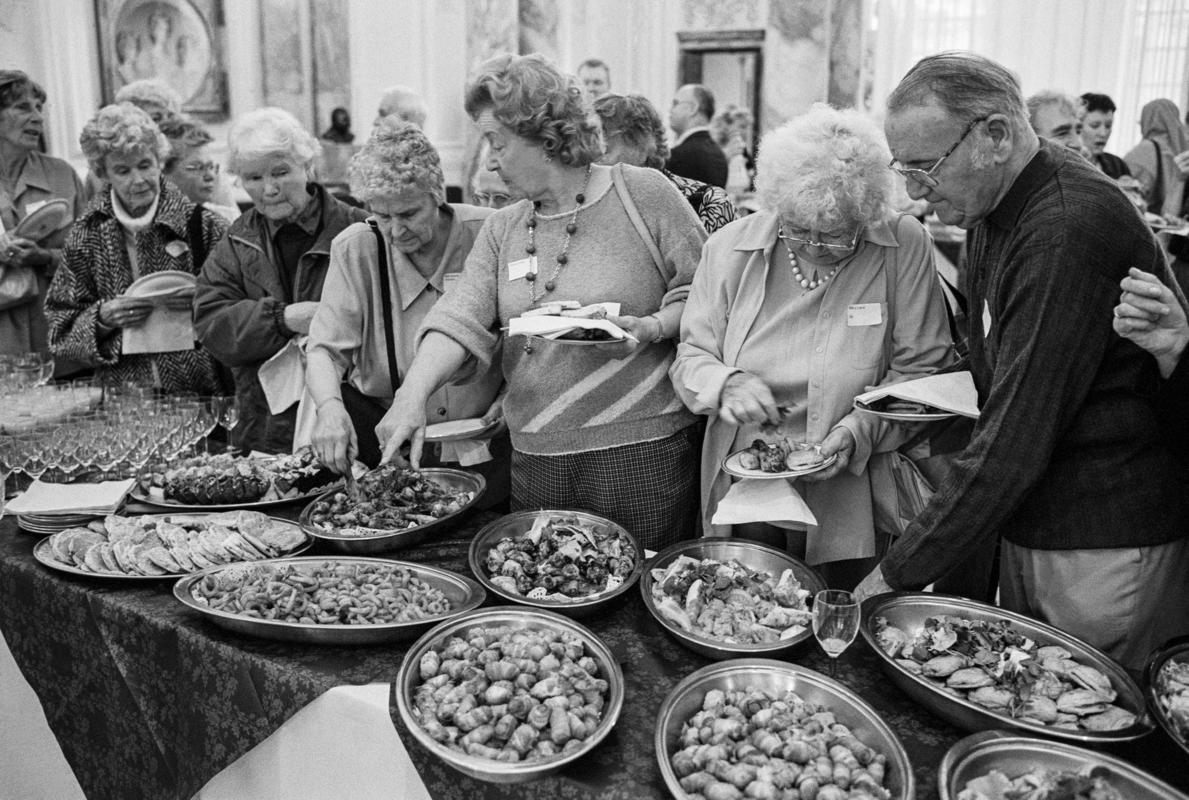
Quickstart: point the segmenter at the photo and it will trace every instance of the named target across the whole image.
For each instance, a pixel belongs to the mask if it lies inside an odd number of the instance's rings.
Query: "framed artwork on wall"
[[[111,102],[119,88],[135,80],[154,78],[163,80],[181,95],[183,111],[209,121],[225,120],[228,112],[226,77],[222,47],[223,17],[222,0],[96,0],[103,97],[105,102]]]

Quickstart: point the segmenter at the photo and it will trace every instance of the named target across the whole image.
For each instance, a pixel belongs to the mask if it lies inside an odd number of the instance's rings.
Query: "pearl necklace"
[[[790,260],[790,264],[794,279],[801,287],[807,291],[812,291],[828,282],[833,277],[840,267],[840,263],[835,265],[831,271],[823,278],[806,278],[803,274],[798,264],[798,261],[791,247],[783,236],[783,231],[781,228],[780,235],[781,241],[783,241]]]
[[[534,201],[527,227],[528,231],[528,242],[525,248],[530,260],[531,268],[525,277],[530,297],[530,305],[536,304],[545,294],[554,290],[561,270],[568,262],[568,252],[573,234],[577,231],[576,221],[578,213],[585,201],[585,194],[592,171],[591,165],[587,165],[581,191],[575,195],[575,205],[565,229],[566,233],[562,248],[555,259],[555,265],[550,277],[544,281],[543,291],[538,295],[536,291],[537,267],[535,237],[535,230],[537,226],[537,211],[541,202]]]

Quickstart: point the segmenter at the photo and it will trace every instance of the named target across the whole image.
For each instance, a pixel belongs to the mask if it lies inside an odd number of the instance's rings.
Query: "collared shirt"
[[[319,348],[329,355],[339,372],[359,391],[388,405],[394,393],[394,382],[390,379],[379,283],[377,241],[374,233],[367,223],[354,223],[334,240],[321,303],[311,323],[308,351]],[[439,264],[429,277],[422,275],[407,256],[389,245],[388,256],[397,369],[402,376],[412,363],[416,346],[416,333],[432,307],[457,280],[484,220],[493,210],[461,205],[443,207],[453,217],[449,236]],[[426,407],[430,423],[479,416],[486,412],[500,384],[499,366],[493,366],[471,383],[447,386],[432,395]]]
[[[998,534],[1018,545],[1034,549],[1071,550],[1151,546],[1174,541],[1189,534],[1186,493],[1165,436],[1155,398],[1159,384],[1154,360],[1114,333],[1110,323],[1120,281],[1132,265],[1154,273],[1167,282],[1174,280],[1149,229],[1121,192],[1107,190],[1111,181],[1086,161],[1053,144],[1044,142],[999,204],[971,234],[966,292],[970,307],[970,362],[982,410],[970,443],[926,509],[892,547],[881,565],[884,578],[894,588],[919,588],[940,577],[981,541]]]

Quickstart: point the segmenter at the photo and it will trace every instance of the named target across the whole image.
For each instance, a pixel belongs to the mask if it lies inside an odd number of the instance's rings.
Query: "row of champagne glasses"
[[[19,355],[0,354],[0,387],[17,387],[47,384],[53,375],[55,363],[52,355],[46,353],[29,352]]]

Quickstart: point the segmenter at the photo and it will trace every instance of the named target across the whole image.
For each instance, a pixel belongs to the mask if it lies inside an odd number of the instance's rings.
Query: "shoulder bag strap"
[[[397,365],[394,337],[393,311],[390,284],[387,244],[375,221],[369,219],[368,223],[376,237],[378,252],[379,283],[380,287],[386,350],[391,385],[394,394],[400,383]]]
[[[188,242],[192,257],[192,263],[196,272],[201,271],[208,255],[204,236],[202,206],[196,204],[189,216],[187,226]]]
[[[1152,193],[1152,200],[1149,204],[1148,211],[1159,215],[1163,215],[1164,197],[1165,192],[1164,185],[1164,175],[1162,157],[1162,152],[1159,143],[1153,139],[1151,141],[1155,149],[1156,169],[1156,177]]]
[[[648,248],[656,266],[666,284],[664,259],[651,233],[647,227],[641,215],[630,194],[622,175],[622,170],[617,164],[611,171],[615,188],[627,213],[638,233]]]

